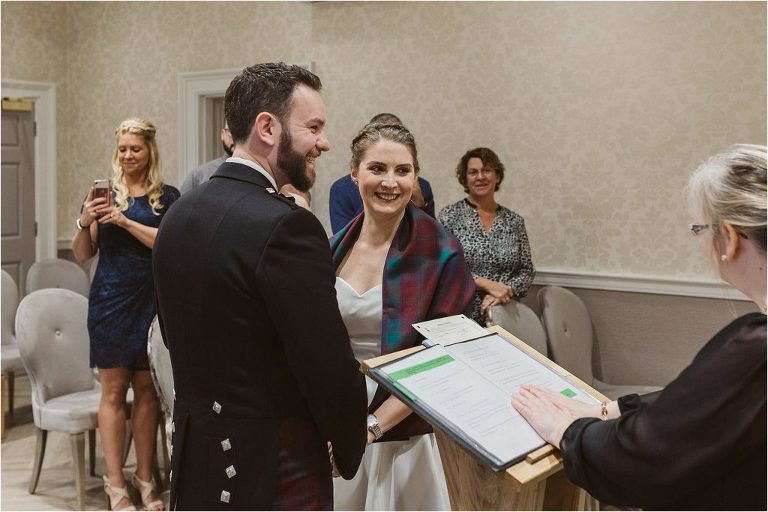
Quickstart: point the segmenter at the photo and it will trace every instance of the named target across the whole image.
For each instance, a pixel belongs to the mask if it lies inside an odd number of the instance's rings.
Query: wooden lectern
[[[548,445],[529,453],[524,461],[518,463],[501,472],[495,472],[437,428],[434,429],[446,478],[452,510],[599,510],[598,502],[583,490],[570,482],[564,474],[562,458],[555,447]],[[608,400],[605,396],[551,361],[502,328],[496,326],[488,328],[489,332],[497,333],[564,377],[568,381],[600,400]],[[367,373],[369,369],[423,349],[421,346],[363,361],[363,371]]]

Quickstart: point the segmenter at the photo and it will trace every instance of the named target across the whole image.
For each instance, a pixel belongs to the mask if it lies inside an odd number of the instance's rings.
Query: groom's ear
[[[251,136],[265,145],[272,147],[277,145],[282,128],[280,122],[277,117],[267,112],[262,112],[257,115],[251,131]]]

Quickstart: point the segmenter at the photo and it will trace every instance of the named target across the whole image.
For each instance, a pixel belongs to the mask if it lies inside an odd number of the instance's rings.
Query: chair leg
[[[39,480],[40,474],[45,453],[48,432],[46,430],[38,429],[37,432],[37,437],[34,461],[33,470],[28,490],[29,494],[34,494]]]
[[[126,434],[125,439],[124,454],[123,458],[122,465],[125,466],[129,455],[132,441],[132,432],[131,425],[130,421],[126,421]]]
[[[8,411],[9,415],[13,415],[14,411],[14,400],[15,390],[14,392],[15,373],[12,371],[8,371],[7,374],[7,383],[6,381],[8,392]]]
[[[74,466],[74,472],[77,496],[77,510],[85,510],[85,432],[70,435],[70,442]]]
[[[89,458],[89,472],[90,476],[96,476],[95,469],[95,458],[96,436],[96,430],[94,429],[88,431]]]

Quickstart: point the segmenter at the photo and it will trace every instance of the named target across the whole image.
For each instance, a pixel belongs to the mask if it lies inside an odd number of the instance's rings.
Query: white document
[[[490,335],[485,331],[486,337],[445,347],[437,345],[378,368],[407,397],[447,427],[446,431],[455,433],[465,442],[484,454],[498,466],[503,466],[546,444],[543,440],[512,406],[511,397],[523,384],[533,384],[550,389],[589,403],[598,403],[595,399],[569,383],[546,366],[535,360],[499,335]]]
[[[412,324],[414,328],[428,340],[435,344],[448,345],[477,338],[488,335],[488,331],[469,318],[462,314],[445,317],[428,321]]]
[[[452,355],[466,363],[510,396],[516,393],[522,385],[530,384],[540,387],[551,389],[567,396],[591,404],[600,402],[595,398],[569,383],[552,369],[541,363],[498,334],[494,334],[466,343],[452,345],[449,349]]]

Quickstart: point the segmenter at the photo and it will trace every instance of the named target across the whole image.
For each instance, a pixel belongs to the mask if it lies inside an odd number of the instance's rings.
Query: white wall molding
[[[748,301],[749,299],[741,293],[728,285],[717,281],[690,280],[654,277],[650,276],[630,276],[589,274],[576,271],[560,270],[537,269],[534,285],[542,286],[551,285],[564,287],[635,293],[640,293],[721,299]]]
[[[38,233],[36,239],[36,260],[57,257],[57,198],[56,89],[54,83],[5,79],[1,79],[2,97],[33,99],[35,104],[34,115],[37,132],[34,151],[35,205],[35,217],[38,224]]]
[[[179,167],[177,173],[178,185],[182,184],[188,173],[199,165],[198,152],[202,144],[203,128],[205,124],[203,117],[205,111],[204,102],[206,98],[223,96],[232,80],[236,76],[241,72],[243,68],[227,69],[178,73],[178,103]],[[310,71],[314,70],[313,61],[295,63]]]
[[[198,158],[198,149],[201,143],[200,119],[203,112],[204,100],[208,97],[222,96],[235,76],[243,70],[239,69],[228,69],[178,73],[178,101],[179,167],[177,173],[178,185],[182,184],[187,174],[199,165]]]

